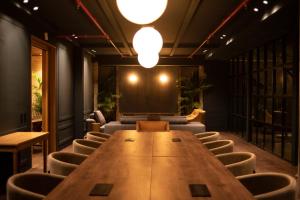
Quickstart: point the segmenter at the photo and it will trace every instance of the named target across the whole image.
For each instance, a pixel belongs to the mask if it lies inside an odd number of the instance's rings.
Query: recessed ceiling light
[[[263,3],[263,4],[268,5],[268,1],[266,0],[264,0]]]
[[[77,34],[72,34],[72,37],[75,37],[76,35]]]
[[[204,52],[202,53],[205,53],[209,50],[206,49],[202,51]]]
[[[17,8],[21,8],[21,5],[19,3],[15,2],[14,4]]]
[[[78,36],[74,36],[75,39],[78,39]]]
[[[222,41],[223,37],[223,36],[221,36],[220,38]]]
[[[94,53],[96,53],[96,50],[92,49],[91,51]]]
[[[275,5],[272,10],[271,13],[272,14],[274,14],[281,9],[282,6],[280,5]]]
[[[35,11],[39,10],[39,7],[38,6],[34,6],[33,9]]]
[[[262,17],[261,21],[263,21],[267,19],[270,15],[269,13],[265,13]]]
[[[214,53],[212,52],[211,51],[208,55],[208,57],[212,57]]]
[[[23,0],[23,3],[27,4],[29,1],[30,0]]]
[[[227,36],[224,34],[221,36],[224,38]]]
[[[259,9],[255,7],[256,8],[253,8],[254,13],[255,12],[258,12],[259,10]]]
[[[235,39],[231,38],[227,41],[226,40],[226,45],[228,45],[233,42],[233,40]]]

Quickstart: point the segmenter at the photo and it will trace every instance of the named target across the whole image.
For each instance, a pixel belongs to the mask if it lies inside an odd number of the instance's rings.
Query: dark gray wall
[[[84,53],[83,72],[83,99],[84,109],[83,107],[84,116],[85,118],[89,116],[89,115],[93,110],[93,68],[92,58],[90,54],[86,53]]]
[[[75,60],[75,70],[74,75],[75,79],[75,91],[74,96],[75,107],[74,109],[76,114],[75,117],[75,138],[83,138],[85,130],[84,124],[85,126],[84,120],[93,110],[93,68],[92,59],[91,55],[87,53],[80,48],[76,48],[75,55],[74,54]]]
[[[74,137],[74,76],[73,55],[73,51],[72,46],[65,44],[57,43],[57,60],[58,92],[57,90],[58,98],[58,108],[57,131],[57,144],[60,149],[70,143]]]
[[[9,4],[8,9],[0,8],[0,87],[0,135],[16,131],[30,130],[30,108],[31,95],[30,92],[30,85],[31,65],[30,63],[31,35],[39,36],[43,35],[42,33],[47,31],[31,16],[24,13]],[[78,50],[74,51],[74,45],[68,42],[64,43],[55,41],[50,39],[50,43],[54,44],[57,48],[57,86],[56,90],[57,94],[57,147],[61,148],[71,143],[73,137],[82,137],[84,120],[83,113],[91,112],[93,108],[92,83],[92,64],[90,55],[85,55],[85,62],[83,62],[83,52],[80,47],[76,47]],[[79,129],[74,124],[77,117],[80,126]],[[79,97],[76,103],[76,96],[75,91],[79,90]],[[83,63],[85,63],[85,72],[83,76]],[[85,100],[83,103],[83,96],[85,96]],[[36,27],[40,27],[37,32]],[[77,130],[79,130],[79,134],[77,134]]]
[[[228,91],[228,62],[216,61],[214,62],[209,62],[209,64],[205,65],[205,71],[207,75],[207,83],[214,85],[204,92],[204,110],[206,110],[206,126],[207,130],[213,130],[220,131],[227,130],[228,122],[228,100],[229,96]]]
[[[23,26],[13,19],[0,13],[0,87],[0,135],[15,131],[28,130],[30,126],[30,99],[28,95],[30,91],[29,89],[30,83],[30,44],[29,35]]]

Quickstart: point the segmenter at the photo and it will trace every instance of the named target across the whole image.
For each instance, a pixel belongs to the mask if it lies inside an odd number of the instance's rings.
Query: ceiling
[[[295,19],[297,11],[296,0],[268,0],[268,5],[263,4],[262,0],[173,0],[169,0],[166,11],[159,19],[150,25],[155,27],[162,35],[164,42],[163,48],[160,53],[160,57],[175,58],[190,58],[194,56],[209,59],[228,59],[233,55],[266,41],[273,37],[288,31],[291,27],[296,26]],[[97,55],[119,55],[123,57],[132,57],[136,56],[136,52],[132,49],[132,39],[136,31],[142,27],[126,20],[119,12],[115,0],[30,0],[28,4],[23,4],[23,0],[18,0],[19,3],[31,10],[33,6],[40,6],[38,11],[31,11],[33,15],[41,19],[52,27],[54,37],[65,39],[79,44],[93,53]],[[78,1],[82,3],[94,17],[112,41],[110,43],[103,35],[82,9],[78,7]],[[222,26],[219,25],[231,15],[234,10],[241,4],[247,1],[247,3]],[[269,18],[262,20],[264,13],[271,13],[275,6],[281,7],[278,11],[273,13]],[[259,8],[259,12],[253,12],[254,7]],[[215,31],[215,32],[207,42],[206,39]],[[231,38],[233,40],[231,44],[226,45]],[[227,35],[223,39],[219,39],[223,34]],[[79,37],[76,40],[75,35]],[[117,49],[113,47],[115,45]]]

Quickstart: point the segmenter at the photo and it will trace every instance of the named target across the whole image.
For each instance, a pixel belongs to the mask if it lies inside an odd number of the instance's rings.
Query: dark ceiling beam
[[[170,54],[170,56],[173,56],[180,42],[182,37],[186,31],[194,15],[197,10],[198,7],[202,1],[203,0],[191,0],[188,9],[186,11],[184,19],[182,23],[178,32],[177,33],[176,38],[171,51]]]
[[[137,57],[121,57],[117,55],[98,55],[94,58],[99,64],[99,66],[141,66],[138,62]],[[200,56],[196,56],[192,58],[192,59],[184,57],[161,57],[158,62],[157,66],[195,66],[200,65],[205,63],[204,57]]]
[[[113,27],[113,28],[119,36],[121,40],[123,45],[127,50],[129,55],[132,56],[133,54],[133,53],[127,42],[125,35],[121,28],[121,27],[118,23],[114,15],[110,6],[107,2],[106,0],[99,0],[97,1],[96,1],[98,6],[100,9],[102,8],[108,20]]]
[[[112,46],[108,43],[99,42],[96,42],[92,43],[81,43],[83,48],[108,48]],[[198,44],[186,43],[181,43],[179,44],[178,44],[177,48],[194,48],[198,47]],[[217,48],[221,45],[218,43],[208,43],[204,45],[203,48],[211,49],[216,48]],[[174,46],[174,44],[172,43],[164,43],[163,46],[163,48],[173,48]],[[118,48],[123,48],[125,47],[123,43],[119,42],[117,42],[115,43]],[[132,47],[132,44],[130,42],[129,47],[133,48]]]

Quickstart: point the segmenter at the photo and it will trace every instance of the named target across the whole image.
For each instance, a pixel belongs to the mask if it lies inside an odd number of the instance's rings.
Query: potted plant
[[[177,86],[180,90],[181,91],[181,95],[178,100],[178,104],[180,107],[181,114],[184,115],[188,114],[192,112],[194,108],[199,108],[203,109],[203,92],[209,88],[213,86],[212,85],[207,83],[206,80],[206,75],[203,67],[200,67],[200,73],[198,73],[198,71],[193,73],[191,77],[184,77],[180,78],[177,82]]]

